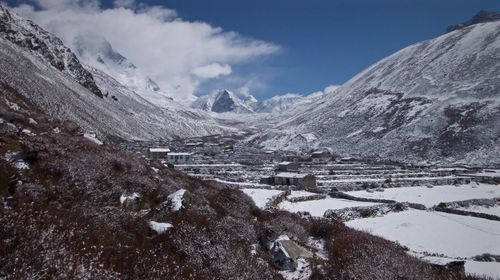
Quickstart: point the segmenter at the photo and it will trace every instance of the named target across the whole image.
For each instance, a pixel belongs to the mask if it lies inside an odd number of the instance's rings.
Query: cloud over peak
[[[191,97],[199,85],[204,81],[234,74],[231,65],[243,63],[257,57],[276,53],[280,48],[275,44],[245,37],[235,32],[228,32],[203,22],[191,22],[179,18],[176,11],[160,6],[150,6],[131,0],[114,0],[112,8],[101,8],[101,3],[96,0],[34,0],[14,8],[16,12],[34,21],[60,37],[72,49],[75,37],[90,34],[104,37],[116,49],[158,82],[163,89],[175,97]]]
[[[226,64],[222,65],[218,63],[212,63],[207,65],[199,67],[198,67],[192,70],[191,73],[200,78],[210,79],[211,78],[217,78],[221,76],[225,76],[231,74],[232,70],[230,65]]]

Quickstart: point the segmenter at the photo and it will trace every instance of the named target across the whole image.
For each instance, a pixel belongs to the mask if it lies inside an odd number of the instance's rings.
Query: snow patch
[[[301,135],[306,141],[306,142],[310,143],[308,142],[313,142],[318,140],[317,136],[313,133],[304,133],[306,134],[301,134]]]
[[[98,145],[103,145],[103,141],[102,143],[99,139],[98,140],[95,134],[91,133],[84,133],[83,137],[93,142]]]
[[[337,116],[342,118],[351,110],[347,109],[343,111],[338,114]]]
[[[34,136],[35,135],[31,130],[27,129],[22,129],[22,130],[21,132],[25,134],[30,136]]]
[[[162,234],[166,232],[169,228],[173,227],[173,225],[169,223],[164,223],[152,221],[150,221],[149,224],[150,228],[154,231],[159,234]]]
[[[6,101],[6,102],[9,108],[15,111],[19,111],[20,110],[20,106],[17,104],[13,102],[11,102],[7,100]]]
[[[4,155],[4,158],[16,168],[21,170],[25,170],[29,169],[29,164],[22,158],[20,153],[16,152],[9,152]]]
[[[262,209],[263,209],[267,206],[266,205],[274,196],[282,193],[283,192],[279,190],[257,189],[241,189],[245,194],[252,198],[256,206]]]
[[[120,203],[123,205],[126,200],[135,200],[140,198],[141,196],[141,195],[135,192],[130,195],[128,195],[122,194],[120,197]]]
[[[360,129],[356,131],[351,133],[345,137],[349,138],[359,134],[364,131],[361,129]]]
[[[185,189],[181,189],[171,194],[167,197],[168,200],[171,204],[171,210],[174,212],[176,212],[180,210],[183,206],[183,198],[186,191]]]

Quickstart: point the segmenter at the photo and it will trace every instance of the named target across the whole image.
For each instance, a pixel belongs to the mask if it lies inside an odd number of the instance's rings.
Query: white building
[[[171,150],[167,148],[163,148],[157,147],[159,148],[149,148],[148,151],[148,157],[153,160],[166,160],[167,158],[167,156],[170,151]]]
[[[167,162],[173,164],[182,164],[191,163],[192,159],[192,154],[190,153],[168,153],[167,158]]]

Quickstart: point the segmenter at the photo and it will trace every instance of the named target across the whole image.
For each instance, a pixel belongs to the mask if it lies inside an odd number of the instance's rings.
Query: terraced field
[[[370,164],[358,162],[344,163],[314,164],[305,161],[300,164],[299,173],[315,175],[317,179],[317,188],[304,190],[296,186],[275,186],[260,183],[260,178],[273,175],[277,164],[270,162],[261,165],[223,164],[205,164],[176,166],[176,168],[196,177],[209,180],[216,180],[240,189],[252,198],[258,207],[271,210],[279,209],[319,218],[343,220],[350,227],[369,232],[407,247],[409,253],[433,263],[445,263],[457,260],[465,261],[466,272],[472,274],[482,274],[495,278],[500,278],[500,198],[500,185],[496,184],[498,170],[484,170],[459,167],[413,167],[383,164]]]

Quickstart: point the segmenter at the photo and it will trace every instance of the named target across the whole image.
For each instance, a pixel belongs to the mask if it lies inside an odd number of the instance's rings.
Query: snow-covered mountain
[[[154,81],[125,57],[114,49],[108,41],[104,38],[89,34],[81,34],[76,36],[73,44],[77,55],[83,63],[92,67],[98,69],[111,76],[122,84],[136,92],[145,99],[157,105],[163,106],[167,106],[172,103],[172,99],[166,92],[162,91],[156,82]]]
[[[447,28],[447,32],[449,32],[463,28],[474,24],[490,22],[500,20],[500,13],[496,12],[490,11],[481,10],[469,20],[459,24],[450,26]]]
[[[74,121],[86,130],[93,130],[102,136],[116,136],[131,140],[197,136],[221,133],[232,133],[238,129],[223,125],[207,113],[185,107],[170,100],[161,106],[156,105],[114,77],[101,69],[82,64],[77,57],[60,39],[44,30],[32,22],[21,18],[0,4],[0,90],[23,96],[46,112],[48,116]]]
[[[192,107],[206,111],[221,113],[229,112],[236,113],[267,113],[280,114],[286,112],[292,111],[292,109],[312,103],[322,98],[327,94],[333,93],[339,86],[329,86],[323,91],[315,92],[305,96],[303,95],[291,93],[275,96],[264,100],[258,101],[255,97],[250,94],[242,94],[238,95],[228,90],[219,90],[207,95],[200,96],[199,98],[192,103]]]
[[[97,96],[102,97],[102,93],[96,85],[91,74],[83,68],[75,54],[68,48],[64,45],[60,39],[47,32],[32,22],[24,19],[14,13],[10,12],[7,8],[0,4],[0,37],[12,43],[36,56],[60,71],[71,76],[79,83]]]
[[[253,107],[254,111],[261,113],[281,113],[291,111],[296,108],[305,106],[314,102],[322,98],[326,95],[334,92],[338,88],[335,86],[331,86],[322,91],[315,92],[305,96],[304,95],[289,93],[288,94],[275,96],[258,102]]]
[[[412,45],[376,63],[347,82],[333,94],[315,102],[289,119],[249,140],[264,147],[275,149],[298,149],[302,147],[313,148],[319,146],[332,148],[338,154],[371,158],[390,159],[416,162],[421,161],[459,162],[470,163],[499,163],[500,153],[500,40],[500,20],[467,26],[445,34],[437,38]],[[300,136],[314,134],[317,139],[304,145],[305,138]]]
[[[219,90],[207,95],[201,96],[196,100],[192,103],[192,107],[198,109],[209,112],[224,113],[230,112],[235,113],[252,113],[254,112],[251,106],[255,99],[249,96],[244,100],[240,99],[237,95],[230,91],[226,90]]]

